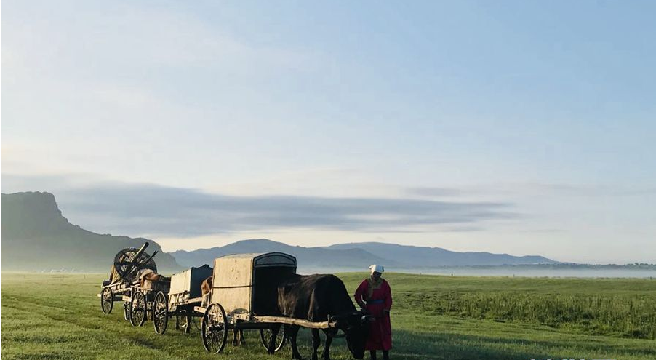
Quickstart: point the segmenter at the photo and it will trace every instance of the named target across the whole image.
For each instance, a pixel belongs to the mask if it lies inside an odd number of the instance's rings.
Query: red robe
[[[369,337],[365,346],[365,350],[390,350],[392,346],[391,329],[391,324],[389,314],[384,312],[384,310],[390,310],[392,304],[391,289],[388,283],[383,279],[379,288],[373,290],[371,297],[368,296],[369,292],[368,290],[369,282],[366,278],[356,290],[355,295],[356,303],[366,302],[366,310],[375,317],[375,321],[371,322]]]

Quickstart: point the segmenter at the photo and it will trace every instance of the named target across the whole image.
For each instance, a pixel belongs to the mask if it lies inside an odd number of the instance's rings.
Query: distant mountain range
[[[24,192],[26,193],[2,194],[2,271],[49,271],[53,270],[74,271],[92,271],[109,272],[116,253],[126,247],[141,247],[145,241],[149,242],[148,253],[159,252],[154,258],[160,272],[169,272],[183,269],[170,254],[164,253],[156,242],[146,239],[96,234],[72,224],[64,217],[58,207],[53,194],[42,192]]]
[[[370,264],[381,264],[398,271],[449,266],[557,264],[557,262],[541,256],[515,256],[482,252],[454,252],[435,247],[420,247],[372,242],[364,243],[338,244],[326,247],[307,247],[293,246],[265,239],[243,240],[220,247],[190,251],[181,250],[171,253],[163,253],[156,242],[146,239],[96,234],[72,224],[64,217],[58,207],[53,194],[42,192],[28,192],[12,194],[2,194],[2,270],[35,271],[63,270],[68,271],[109,271],[115,254],[125,247],[138,247],[148,240],[150,244],[147,252],[160,251],[155,258],[160,272],[173,272],[187,267],[211,264],[216,257],[229,254],[280,251],[297,256],[300,271],[324,269],[333,271],[364,270]]]
[[[171,253],[180,264],[187,266],[197,266],[204,263],[211,264],[214,258],[229,254],[279,251],[291,254],[297,257],[299,268],[310,269],[326,268],[348,270],[363,270],[370,264],[383,264],[390,268],[403,269],[435,268],[445,266],[503,265],[555,264],[557,262],[541,256],[526,256],[518,257],[505,254],[494,254],[483,252],[454,252],[439,248],[407,246],[374,242],[362,243],[340,244],[324,247],[308,247],[292,246],[279,242],[263,239],[241,240],[222,247],[195,250],[190,252],[181,250]]]
[[[437,247],[420,247],[374,242],[360,243],[338,244],[327,247],[330,249],[351,249],[358,248],[385,259],[392,259],[397,263],[406,267],[431,267],[454,266],[493,265],[512,265],[553,264],[559,262],[540,256],[533,255],[525,256],[514,256],[506,254],[495,254],[487,252],[455,252]]]
[[[259,253],[277,251],[294,255],[297,259],[299,266],[310,266],[314,268],[354,268],[358,266],[361,268],[363,264],[384,263],[389,263],[387,259],[382,258],[361,249],[334,249],[319,247],[304,247],[292,246],[279,242],[263,239],[256,239],[252,240],[244,240],[240,241],[220,247],[190,251],[181,250],[171,253],[180,264],[187,266],[198,266],[204,264],[212,264],[214,259],[221,256],[230,254],[251,253]]]

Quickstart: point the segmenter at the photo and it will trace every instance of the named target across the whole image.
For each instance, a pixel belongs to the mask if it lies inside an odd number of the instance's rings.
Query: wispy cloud
[[[408,199],[366,198],[334,198],[314,196],[235,196],[204,192],[200,190],[168,187],[148,184],[96,183],[79,186],[69,186],[73,182],[65,177],[53,177],[37,179],[27,176],[18,177],[3,174],[3,182],[9,183],[12,189],[18,182],[34,186],[42,181],[50,182],[64,214],[73,222],[94,231],[138,235],[177,237],[190,237],[237,232],[296,228],[300,229],[372,232],[424,232],[442,230],[447,231],[455,225],[465,228],[480,228],[485,221],[512,218],[511,204],[499,202],[443,201]]]
[[[2,50],[7,52],[6,65],[26,69],[35,67],[51,76],[50,70],[66,70],[66,74],[82,79],[92,74],[111,78],[136,70],[140,71],[173,69],[218,69],[229,66],[231,72],[237,71],[243,74],[274,72],[282,68],[300,70],[320,60],[309,53],[293,48],[283,48],[250,43],[234,34],[223,31],[218,26],[187,11],[168,7],[144,7],[137,4],[116,4],[110,8],[93,4],[55,4],[45,1],[36,6],[23,6],[18,3],[8,9],[12,15],[7,17],[6,27],[10,31]],[[74,21],[69,20],[67,6],[79,14]],[[30,54],[44,54],[37,57]]]
[[[455,196],[462,195],[463,191],[459,189],[452,188],[432,187],[415,187],[406,189],[406,192],[411,195],[414,195],[426,197],[432,197]]]
[[[555,195],[570,196],[590,196],[594,197],[603,196],[638,196],[652,194],[656,194],[656,187],[652,186],[635,186],[603,185],[587,184],[583,185],[579,184],[553,183],[527,183],[514,185],[516,192],[526,192],[535,195],[546,195],[551,196]]]

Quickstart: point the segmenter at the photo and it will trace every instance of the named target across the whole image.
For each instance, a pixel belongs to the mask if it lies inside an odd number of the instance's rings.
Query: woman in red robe
[[[376,350],[383,350],[383,360],[389,360],[389,351],[392,347],[391,330],[391,325],[389,313],[392,306],[391,289],[387,281],[381,278],[384,268],[380,265],[372,265],[368,268],[371,270],[371,276],[363,281],[357,289],[354,296],[356,301],[363,310],[374,316],[375,320],[371,322],[369,337],[365,346],[365,349],[370,351],[371,360],[376,360]]]

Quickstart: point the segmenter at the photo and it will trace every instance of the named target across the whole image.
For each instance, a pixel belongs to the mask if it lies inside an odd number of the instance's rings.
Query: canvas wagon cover
[[[252,309],[253,287],[255,285],[253,281],[254,269],[270,267],[289,267],[295,270],[297,265],[295,257],[291,255],[280,252],[271,252],[269,253],[263,253],[230,255],[216,258],[214,262],[213,283],[211,298],[212,303],[220,303],[224,308],[227,313],[250,313]]]
[[[171,280],[169,295],[188,293],[190,298],[200,297],[201,293],[200,286],[202,282],[212,274],[212,269],[208,264],[197,268],[193,267],[185,271],[172,275]]]

